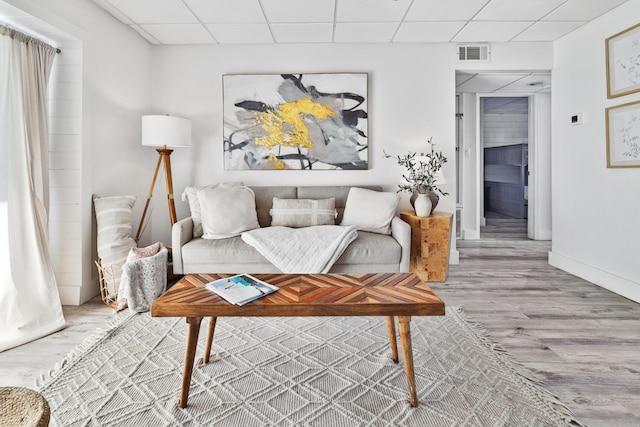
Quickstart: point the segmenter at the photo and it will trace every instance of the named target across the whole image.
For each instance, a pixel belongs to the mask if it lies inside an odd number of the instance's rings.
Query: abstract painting
[[[223,75],[224,159],[225,170],[368,170],[368,140],[367,73],[332,73],[321,74]]]

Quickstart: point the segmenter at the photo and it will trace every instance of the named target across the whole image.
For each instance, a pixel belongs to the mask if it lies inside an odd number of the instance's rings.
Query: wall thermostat
[[[577,113],[579,114],[572,115],[571,118],[571,124],[575,125],[582,124],[583,122],[583,114],[581,113]]]

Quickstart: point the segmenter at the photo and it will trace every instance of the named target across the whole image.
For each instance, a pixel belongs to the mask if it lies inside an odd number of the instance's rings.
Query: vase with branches
[[[410,152],[405,155],[391,155],[384,152],[385,158],[393,158],[397,160],[398,165],[405,167],[407,171],[403,176],[405,183],[399,184],[399,188],[398,192],[405,192],[412,193],[411,201],[412,205],[418,194],[427,194],[431,200],[432,204],[432,212],[438,202],[439,198],[438,193],[443,196],[449,195],[437,186],[438,178],[442,179],[441,167],[448,161],[441,151],[435,151],[434,145],[431,137],[428,141],[430,148],[430,152],[418,156],[416,152]]]

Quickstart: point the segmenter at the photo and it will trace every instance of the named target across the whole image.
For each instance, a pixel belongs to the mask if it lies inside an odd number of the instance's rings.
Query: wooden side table
[[[425,282],[444,282],[447,276],[449,261],[451,224],[453,215],[445,212],[435,211],[428,217],[418,217],[412,209],[400,213],[400,218],[411,226],[411,241],[410,270],[418,274]]]

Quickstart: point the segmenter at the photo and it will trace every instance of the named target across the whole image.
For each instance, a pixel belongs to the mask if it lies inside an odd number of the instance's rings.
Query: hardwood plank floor
[[[483,325],[494,342],[500,344],[516,359],[543,381],[544,386],[553,393],[573,411],[580,421],[590,426],[640,426],[640,304],[636,303],[548,265],[547,254],[551,247],[550,242],[531,241],[526,239],[526,220],[488,219],[479,241],[457,241],[461,264],[451,266],[446,283],[429,284],[448,305],[462,305],[469,316]]]
[[[590,426],[640,426],[640,305],[548,265],[547,257],[551,242],[527,241],[525,220],[490,219],[482,231],[482,239],[475,241],[458,241],[460,264],[451,266],[447,281],[430,285],[448,305],[462,305],[469,316],[483,325],[494,342],[500,344],[518,361],[542,380],[545,387],[559,397],[582,422]],[[100,328],[106,327],[114,312],[96,298],[80,307],[63,307],[69,325],[65,330],[0,354],[0,386],[17,386],[34,387],[34,380]]]

